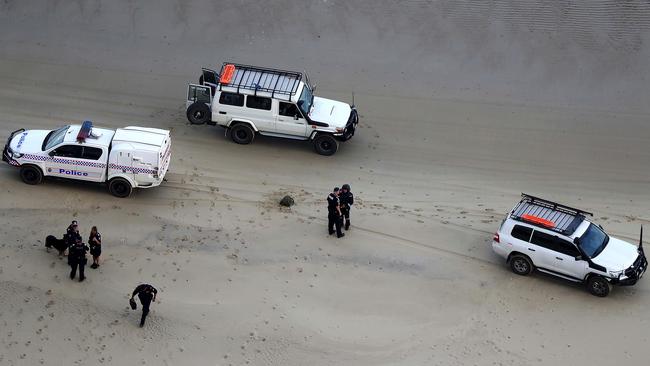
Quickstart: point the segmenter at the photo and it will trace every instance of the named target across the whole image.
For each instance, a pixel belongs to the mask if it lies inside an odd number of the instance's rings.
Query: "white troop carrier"
[[[340,142],[350,140],[355,133],[359,119],[356,108],[346,103],[320,97],[314,95],[314,87],[305,73],[229,63],[224,63],[219,74],[209,69],[203,69],[198,84],[189,84],[186,103],[188,120],[193,124],[206,124],[216,125],[226,128],[234,142],[240,144],[250,144],[256,135],[262,135],[297,140],[312,141],[316,153],[328,156],[336,153]]]
[[[81,125],[69,125],[53,130],[29,130],[19,129],[11,134],[3,150],[3,161],[20,169],[20,176],[25,183],[32,185],[41,183],[46,176],[73,179],[94,182],[107,183],[110,193],[118,197],[128,197],[134,188],[148,188],[160,185],[168,169],[171,158],[171,138],[169,130],[131,126],[113,130],[93,127],[91,121],[86,121]]]

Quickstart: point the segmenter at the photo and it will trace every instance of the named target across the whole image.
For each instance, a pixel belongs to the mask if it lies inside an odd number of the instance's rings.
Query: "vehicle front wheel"
[[[204,103],[200,102],[196,102],[191,104],[187,110],[186,115],[189,122],[193,124],[204,124],[211,119],[211,112],[209,106]]]
[[[231,128],[231,137],[234,142],[238,144],[248,144],[252,142],[254,137],[254,130],[247,124],[243,123],[239,123]]]
[[[24,183],[31,185],[36,185],[41,183],[43,179],[43,175],[40,169],[34,166],[28,165],[21,167],[20,176]]]
[[[511,257],[510,261],[510,265],[511,269],[515,274],[525,276],[531,273],[533,269],[533,265],[530,259],[523,255],[516,254]]]
[[[132,187],[130,183],[126,179],[122,178],[113,178],[109,183],[109,190],[111,194],[117,197],[122,198],[128,197],[132,192]]]
[[[338,143],[334,137],[330,135],[324,134],[317,136],[314,140],[314,149],[318,154],[326,156],[330,156],[336,153],[338,149]]]
[[[587,288],[590,293],[595,296],[602,297],[607,297],[611,289],[611,285],[609,281],[607,281],[604,277],[600,276],[591,276],[587,282]]]

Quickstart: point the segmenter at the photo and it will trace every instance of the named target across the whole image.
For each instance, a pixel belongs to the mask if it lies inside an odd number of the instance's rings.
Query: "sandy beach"
[[[645,278],[633,287],[616,287],[608,298],[593,297],[581,286],[544,275],[516,276],[491,249],[492,234],[523,191],[591,211],[610,234],[636,244],[642,223],[650,233],[650,87],[650,4],[645,1],[522,1],[516,4],[506,1],[243,1],[48,1],[26,0],[0,2],[0,138],[19,128],[48,129],[89,119],[99,127],[147,126],[172,130],[173,154],[166,182],[158,188],[138,190],[128,199],[113,198],[104,186],[49,179],[37,187],[23,184],[16,168],[0,164],[0,365],[581,365],[644,364],[650,356],[650,280]],[[196,82],[202,65],[217,68],[225,61],[308,71],[321,96],[351,102],[353,91],[361,122],[357,134],[332,157],[317,156],[309,143],[259,137],[250,145],[235,145],[219,127],[188,125],[184,107],[187,83]],[[84,239],[95,224],[103,235],[103,261],[98,270],[88,269],[85,283],[69,280],[67,262],[43,247],[46,235],[61,236],[72,219],[78,220]],[[327,193],[343,183],[349,183],[357,201],[352,212],[352,228],[342,240],[327,235]],[[144,329],[138,327],[140,311],[129,310],[129,294],[138,283],[151,283],[160,290]],[[294,197],[296,206],[282,209],[277,202],[286,193]]]

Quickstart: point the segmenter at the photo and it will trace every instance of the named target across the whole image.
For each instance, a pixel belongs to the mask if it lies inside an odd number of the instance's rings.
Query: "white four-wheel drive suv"
[[[316,152],[322,155],[333,155],[338,149],[339,141],[347,141],[354,135],[358,122],[358,114],[354,106],[342,102],[314,96],[314,87],[310,83],[306,74],[298,72],[280,70],[228,63],[224,63],[219,74],[212,70],[203,69],[198,84],[189,84],[186,106],[186,114],[190,123],[218,125],[229,130],[233,141],[239,144],[248,144],[252,142],[256,134],[300,140],[312,140]]]
[[[495,252],[506,259],[514,273],[521,275],[529,275],[534,269],[572,281],[585,283],[591,294],[602,297],[609,295],[611,285],[633,285],[642,277],[648,266],[642,244],[642,228],[639,247],[608,235],[601,226],[591,222],[585,217],[591,213],[525,194],[522,194],[522,199],[505,218],[493,238],[492,247]]]
[[[11,134],[4,148],[2,159],[11,165],[20,168],[20,176],[25,183],[32,185],[41,183],[45,176],[73,179],[94,182],[106,182],[111,193],[118,197],[128,197],[134,188],[148,188],[160,185],[169,166],[171,158],[171,139],[169,131],[160,129],[130,126],[114,130],[93,127],[89,120],[80,125],[69,125],[53,130],[17,130]]]

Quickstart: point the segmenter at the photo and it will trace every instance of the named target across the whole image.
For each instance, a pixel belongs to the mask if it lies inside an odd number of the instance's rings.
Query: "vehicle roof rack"
[[[589,212],[523,193],[522,194],[522,199],[512,211],[511,218],[566,235],[571,235],[584,220],[586,215],[594,216]]]
[[[278,95],[288,97],[287,99],[296,94],[301,81],[303,80],[303,74],[298,72],[244,65],[226,62],[222,66],[219,83],[219,91],[224,87],[236,88],[238,94],[242,90],[253,91],[255,96],[259,92],[270,93],[272,98]]]

